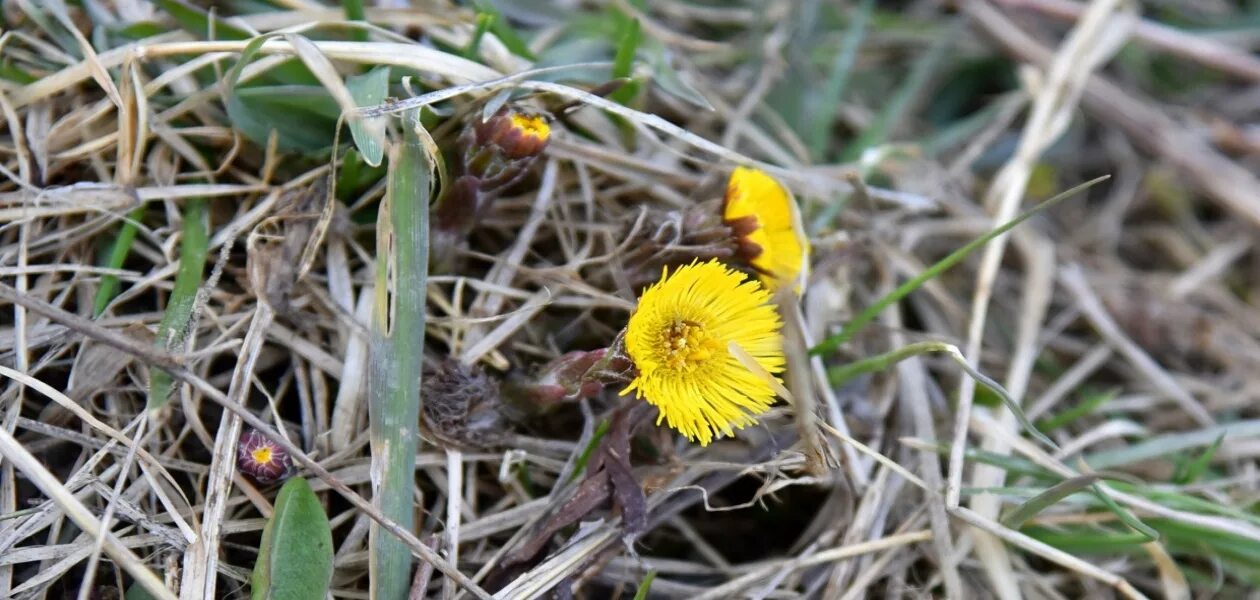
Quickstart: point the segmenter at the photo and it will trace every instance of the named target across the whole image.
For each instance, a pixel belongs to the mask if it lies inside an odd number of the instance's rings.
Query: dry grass
[[[1238,596],[1260,585],[1258,369],[1260,349],[1254,228],[1260,223],[1255,30],[1199,31],[1180,25],[1260,19],[1228,2],[1150,3],[1150,15],[1121,0],[962,0],[954,11],[929,1],[861,2],[837,12],[827,3],[573,2],[573,10],[511,4],[480,34],[477,11],[428,1],[412,8],[367,7],[365,22],[306,0],[224,7],[209,37],[196,12],[172,2],[86,0],[76,5],[6,2],[0,46],[0,305],[0,597],[218,597],[244,597],[275,491],[235,470],[235,441],[245,426],[265,431],[287,448],[324,503],[335,538],[334,598],[369,598],[371,539],[394,535],[415,557],[412,598],[632,597],[650,577],[650,598]],[[461,128],[512,93],[512,103],[554,116],[548,149],[466,236],[440,248],[425,290],[425,366],[477,368],[506,391],[566,352],[608,347],[627,321],[638,291],[667,265],[727,251],[689,228],[720,196],[725,175],[735,163],[763,167],[795,190],[816,252],[803,296],[781,301],[789,362],[782,402],[753,427],[706,447],[687,444],[613,384],[593,397],[542,407],[478,397],[470,410],[487,420],[437,424],[430,404],[414,466],[415,528],[402,526],[372,498],[381,463],[369,438],[369,382],[380,359],[373,316],[387,175],[350,148],[394,144],[415,109],[449,167]],[[1102,174],[1112,178],[1046,211],[893,305],[838,350],[814,357],[808,350],[946,255],[1040,200]],[[606,90],[631,18],[640,20],[635,95]],[[387,64],[393,76],[389,101],[358,108],[348,78]],[[1050,438],[1046,444],[998,400],[1003,394]],[[854,378],[837,369],[877,356]],[[1026,522],[1007,518],[1031,504]]]

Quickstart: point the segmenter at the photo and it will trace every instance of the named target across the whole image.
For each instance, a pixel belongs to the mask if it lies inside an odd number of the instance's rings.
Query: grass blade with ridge
[[[418,421],[421,404],[420,373],[423,358],[428,257],[428,213],[433,181],[433,163],[414,133],[410,131],[390,148],[387,192],[378,216],[375,306],[371,327],[368,390],[371,452],[375,502],[384,514],[407,529],[414,529],[413,490]],[[409,594],[411,555],[402,542],[373,524],[370,530],[370,558],[371,597],[377,600],[402,600]]]

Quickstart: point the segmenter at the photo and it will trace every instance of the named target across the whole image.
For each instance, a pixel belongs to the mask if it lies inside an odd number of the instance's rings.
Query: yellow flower
[[[771,383],[748,368],[728,349],[735,343],[768,373],[779,373],[784,367],[780,318],[770,302],[770,293],[757,283],[713,260],[684,266],[671,273],[665,270],[660,281],[645,289],[625,331],[625,347],[639,373],[621,393],[632,392],[660,409],[657,424],[662,420],[692,440],[706,446],[716,434],[733,435],[732,426],[739,428],[756,422],[752,415],[763,413],[776,401]]]
[[[808,274],[810,248],[804,232],[797,206],[788,191],[776,180],[760,170],[738,166],[729,178],[724,202],[723,219],[736,236],[739,254],[757,271],[763,283],[773,290],[784,284],[792,284],[799,293],[802,283]]]

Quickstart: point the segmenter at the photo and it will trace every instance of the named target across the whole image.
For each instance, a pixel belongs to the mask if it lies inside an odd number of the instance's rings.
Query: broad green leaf
[[[305,479],[294,476],[283,485],[276,500],[274,513],[265,526],[257,561],[251,578],[252,600],[321,600],[325,598],[330,587],[333,570],[333,543],[329,521],[319,500]]]
[[[256,144],[266,146],[271,130],[276,130],[278,137],[278,148],[283,151],[315,152],[327,149],[333,142],[339,107],[323,88],[318,86],[260,86],[234,89],[228,96],[227,111],[234,127]]]

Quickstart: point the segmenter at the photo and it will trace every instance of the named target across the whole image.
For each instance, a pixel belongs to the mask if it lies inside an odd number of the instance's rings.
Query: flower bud
[[[545,365],[532,377],[516,377],[509,387],[509,395],[518,403],[524,403],[533,411],[544,411],[564,402],[569,402],[584,398],[592,398],[599,394],[607,384],[623,382],[624,373],[630,370],[630,362],[617,351],[606,349],[598,349],[589,351],[573,351],[560,356]]]
[[[515,111],[504,108],[488,119],[474,126],[475,142],[478,148],[496,146],[506,158],[516,160],[536,157],[544,150],[549,140],[550,126],[543,117]]]
[[[530,167],[545,149],[550,137],[551,127],[543,117],[504,107],[488,119],[467,124],[458,139],[458,154],[450,181],[443,190],[434,208],[435,237],[444,243],[435,246],[435,263],[440,269],[451,266],[453,248],[465,238],[499,195],[526,175]]]
[[[278,482],[290,476],[294,470],[292,460],[287,451],[273,440],[255,429],[250,429],[242,433],[237,447],[237,462],[238,470],[252,478],[260,484],[266,485]]]

